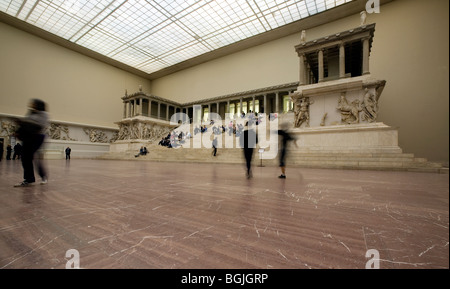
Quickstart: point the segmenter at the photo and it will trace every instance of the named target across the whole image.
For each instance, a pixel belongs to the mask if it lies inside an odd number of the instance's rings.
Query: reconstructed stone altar
[[[375,30],[375,24],[367,25],[363,23],[360,27],[311,41],[306,41],[306,31],[302,32],[301,43],[295,47],[300,59],[300,76],[299,85],[296,91],[290,95],[294,105],[294,112],[291,120],[294,128],[292,132],[298,136],[300,150],[305,151],[336,152],[378,152],[397,153],[402,151],[398,146],[398,130],[377,121],[378,111],[378,102],[386,83],[385,80],[375,79],[370,75],[369,66],[369,58]]]
[[[138,92],[129,95],[126,91],[125,96],[122,97],[124,105],[123,119],[116,123],[119,127],[117,139],[110,147],[110,152],[139,151],[140,147],[155,142],[157,143],[161,137],[168,135],[175,126],[168,121],[169,113],[169,109],[167,109],[166,118],[160,118],[160,104],[158,103],[153,115],[152,112],[152,103],[157,101],[158,97],[144,93],[141,86]]]

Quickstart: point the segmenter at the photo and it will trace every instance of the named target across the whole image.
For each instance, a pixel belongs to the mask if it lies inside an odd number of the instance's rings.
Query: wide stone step
[[[421,172],[448,172],[448,170],[443,169],[441,164],[428,162],[426,158],[417,158],[412,154],[407,153],[359,152],[350,152],[346,153],[338,152],[304,152],[291,149],[287,157],[287,165],[292,166],[310,168],[358,169],[391,170],[405,170]],[[155,145],[151,145],[147,147],[149,153],[145,156],[135,157],[137,151],[129,151],[117,153],[108,153],[101,156],[100,159],[125,159],[129,160],[134,159],[143,161],[191,162],[202,163],[243,163],[244,161],[242,149],[236,148],[218,148],[216,157],[212,156],[213,148],[168,148]],[[261,163],[265,166],[278,166],[278,156],[272,159],[263,159]],[[255,148],[254,163],[261,164],[260,155]]]

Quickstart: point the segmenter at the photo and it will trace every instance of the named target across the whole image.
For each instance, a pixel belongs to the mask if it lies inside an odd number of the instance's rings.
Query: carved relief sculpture
[[[311,101],[309,97],[303,97],[302,93],[296,92],[290,95],[294,103],[294,127],[298,128],[299,127],[304,123],[306,124],[306,128],[310,126],[310,119],[309,106],[314,102],[312,101]]]
[[[119,129],[118,136],[117,140],[125,140],[130,139],[130,133],[129,126],[126,124],[119,124]]]
[[[359,123],[360,119],[359,114],[362,110],[361,105],[360,107],[360,102],[358,99],[354,100],[351,104],[349,104],[347,99],[345,93],[341,93],[340,99],[339,100],[337,109],[341,111],[341,121],[344,123],[351,124],[355,124]]]
[[[306,41],[306,30],[302,30],[301,35],[301,40],[300,38],[301,43],[305,43]]]
[[[67,140],[76,141],[76,140],[70,137],[69,134],[69,130],[68,126],[54,123],[51,123],[49,127],[47,129],[47,133],[50,138],[56,140]]]
[[[368,88],[366,88],[364,97],[363,102],[363,117],[362,115],[363,120],[366,120],[371,123],[371,122],[375,122],[377,118],[378,108],[378,103],[376,94],[371,92]]]
[[[156,124],[136,122],[129,123],[119,123],[119,131],[117,135],[117,140],[128,140],[137,139],[155,141],[160,139],[161,137],[167,135],[171,131],[170,128],[162,126]]]
[[[118,140],[119,134],[116,130],[115,132],[113,132],[111,139],[110,138],[109,143],[112,143]]]
[[[108,142],[107,137],[105,133],[101,131],[96,129],[84,128],[83,130],[89,137],[90,142],[99,143],[106,143]]]
[[[0,132],[0,136],[10,136],[14,135],[15,131],[16,131],[16,127],[13,122],[9,121],[6,120],[1,122]]]
[[[366,25],[367,13],[366,11],[362,11],[361,13],[360,11],[360,26],[362,26]]]
[[[325,121],[328,115],[328,113],[325,113],[322,118],[322,120],[320,124],[320,126],[325,126]]]

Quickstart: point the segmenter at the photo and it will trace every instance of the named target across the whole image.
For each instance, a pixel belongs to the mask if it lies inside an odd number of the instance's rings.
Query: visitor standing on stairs
[[[212,140],[213,155],[214,156],[216,156],[217,152],[217,146],[218,144],[217,137],[214,137],[213,142]]]

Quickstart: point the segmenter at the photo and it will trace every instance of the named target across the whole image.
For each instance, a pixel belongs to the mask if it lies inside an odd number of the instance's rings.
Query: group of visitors
[[[19,127],[16,133],[16,137],[22,142],[22,146],[19,142],[14,146],[14,154],[13,159],[17,158],[22,160],[22,164],[24,173],[24,180],[14,186],[19,187],[25,187],[30,185],[35,182],[34,168],[33,164],[34,160],[39,174],[42,179],[41,184],[47,184],[47,172],[42,162],[34,158],[35,154],[43,144],[45,137],[45,129],[48,124],[48,117],[46,111],[46,105],[42,100],[36,99],[31,99],[29,106],[29,110],[27,114],[24,118],[13,118]],[[245,126],[238,122],[237,126],[232,120],[226,128],[224,125],[212,127],[214,135],[228,132],[240,137],[240,141],[246,162],[246,174],[247,178],[252,178],[251,163],[254,149],[258,141],[258,138],[254,129],[254,125],[258,125],[262,120],[257,114],[253,114],[250,110]],[[278,131],[278,135],[282,137],[282,144],[279,156],[279,164],[282,173],[279,178],[286,178],[285,171],[285,161],[287,150],[287,145],[289,141],[294,141],[296,146],[297,144],[295,139],[287,131],[285,123]],[[160,140],[159,145],[171,148],[177,146],[182,145],[186,140],[191,138],[190,132],[185,133],[173,131]],[[194,129],[194,134],[207,132],[208,128],[204,125],[199,128]],[[148,154],[147,148],[142,146],[139,152],[135,157],[144,156]],[[213,149],[213,155],[216,156],[217,150],[217,137],[214,137],[212,145]],[[11,144],[7,146],[7,159],[9,159],[12,152]],[[68,146],[65,151],[66,153],[66,159],[70,159],[70,154],[71,150]],[[210,125],[214,125],[214,121],[210,121]],[[245,117],[244,112],[241,117]]]
[[[6,160],[11,160],[11,156],[12,154],[12,160],[14,160],[17,158],[19,160],[21,159],[22,151],[22,146],[18,141],[13,147],[9,144],[7,145],[6,150]],[[1,142],[0,145],[0,162],[3,156],[3,142]]]
[[[138,157],[142,155],[143,156],[147,155],[148,151],[146,147],[142,146],[141,147],[138,154],[134,156],[137,157]]]
[[[163,146],[169,148],[175,148],[181,146],[185,143],[185,141],[193,137],[189,131],[185,133],[183,132],[173,131],[170,133],[165,137],[161,138],[161,139],[158,144],[158,145]]]

